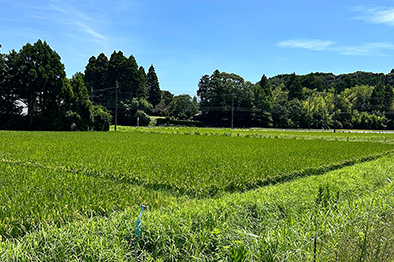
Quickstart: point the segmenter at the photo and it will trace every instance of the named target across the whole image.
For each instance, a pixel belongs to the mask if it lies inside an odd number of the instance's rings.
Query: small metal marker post
[[[139,218],[136,222],[136,233],[137,237],[140,237],[141,235],[141,220],[143,209],[147,207],[144,205],[139,206],[141,207],[141,209],[140,213]]]
[[[316,258],[317,258],[316,254],[317,250],[317,238],[315,235],[314,240],[314,260],[312,261],[316,262]]]

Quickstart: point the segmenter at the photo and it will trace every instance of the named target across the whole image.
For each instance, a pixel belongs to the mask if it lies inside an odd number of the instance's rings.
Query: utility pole
[[[337,110],[337,91],[335,88],[334,103],[334,133],[336,133],[336,126]]]
[[[231,129],[233,129],[234,115],[234,92],[232,95],[232,106],[231,121]]]
[[[117,118],[118,102],[118,81],[116,78],[116,85],[115,89],[116,89],[115,95],[116,93],[115,102],[115,125],[114,129],[116,132],[117,128]]]
[[[311,93],[309,93],[308,110],[308,130],[310,130],[311,115],[310,109],[311,97]]]

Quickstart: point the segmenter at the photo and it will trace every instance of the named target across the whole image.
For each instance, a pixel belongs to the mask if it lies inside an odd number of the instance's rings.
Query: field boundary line
[[[203,191],[196,189],[191,189],[185,186],[179,186],[155,180],[151,181],[148,181],[138,176],[133,176],[125,175],[125,173],[111,173],[107,171],[69,168],[64,166],[55,166],[45,165],[37,161],[33,162],[1,158],[0,162],[36,168],[48,169],[57,172],[62,171],[70,173],[80,174],[101,179],[107,179],[111,181],[145,187],[145,188],[158,191],[164,191],[173,195],[180,195],[184,194],[192,197],[201,198],[207,198],[223,193],[245,192],[266,186],[289,182],[301,178],[312,176],[319,176],[329,172],[360,163],[377,160],[382,157],[389,155],[394,154],[394,150],[390,150],[385,152],[372,154],[356,159],[343,161],[338,163],[334,163],[328,166],[314,167],[307,168],[303,170],[295,170],[280,174],[280,173],[273,176],[269,176],[262,178],[256,178],[255,180],[239,185],[230,182],[220,187],[213,185],[202,189]]]
[[[182,135],[189,135],[212,136],[237,137],[256,138],[279,139],[290,139],[313,140],[338,141],[361,142],[381,143],[388,144],[393,144],[394,142],[383,140],[376,139],[372,137],[370,138],[363,138],[359,136],[352,137],[346,136],[348,137],[332,136],[333,137],[318,135],[320,136],[306,135],[285,135],[265,134],[261,134],[253,133],[249,134],[232,132],[213,132],[193,130],[187,131],[170,130],[166,131],[165,130],[143,129],[123,129],[119,129],[118,132],[129,133],[142,133],[159,134]],[[363,134],[363,132],[354,132],[358,134]],[[346,133],[345,131],[341,133]]]

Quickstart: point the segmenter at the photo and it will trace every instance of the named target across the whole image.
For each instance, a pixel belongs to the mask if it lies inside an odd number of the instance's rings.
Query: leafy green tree
[[[11,128],[15,129],[17,125],[21,125],[22,120],[21,115],[22,111],[22,107],[18,101],[20,97],[20,93],[14,80],[14,75],[18,69],[15,65],[15,61],[18,53],[13,50],[8,54],[0,54],[0,128]]]
[[[24,45],[19,52],[12,51],[7,55],[0,55],[0,112],[1,128],[23,129],[27,128],[39,130],[89,130],[94,129],[99,130],[108,129],[103,127],[110,118],[105,108],[97,107],[92,107],[87,89],[84,82],[84,75],[80,73],[75,74],[70,80],[65,77],[64,65],[61,62],[60,56],[45,42],[38,40],[37,43]],[[28,115],[26,118],[22,113],[21,103],[27,105]],[[101,124],[100,128],[93,126]],[[98,123],[94,122],[94,115]]]
[[[384,89],[384,108],[387,112],[388,111],[392,109],[392,107],[394,96],[393,87],[389,85],[386,85]]]
[[[335,109],[334,102],[334,94],[328,92],[320,93],[315,92],[311,96],[309,100],[304,101],[303,105],[304,111],[306,114],[305,118],[309,118],[308,116],[310,115],[310,127],[315,128],[322,128],[327,129],[334,124],[333,120],[334,110]]]
[[[366,112],[359,113],[355,110],[352,115],[352,126],[353,128],[374,129],[385,129],[387,126],[389,120],[385,117],[384,113],[375,113],[370,114]]]
[[[124,88],[121,92],[121,96],[120,100],[123,101],[126,99],[129,99],[135,97],[143,97],[145,96],[144,92],[145,84],[145,75],[141,75],[142,72],[139,70],[138,65],[134,56],[132,55],[131,54],[125,62],[123,76],[124,80]],[[127,93],[125,94],[122,93]]]
[[[288,127],[295,128],[304,128],[308,126],[307,122],[307,118],[308,112],[303,106],[303,102],[301,100],[297,99],[292,99],[286,103],[286,107],[288,112],[288,118],[287,123]]]
[[[83,73],[77,73],[70,79],[65,79],[64,84],[64,99],[62,105],[65,111],[65,116],[62,122],[63,126],[63,130],[75,130],[84,131],[89,130],[104,131],[108,131],[112,117],[106,108],[100,105],[93,106],[89,98],[88,92],[83,80]]]
[[[139,126],[148,126],[150,122],[150,118],[148,114],[147,115],[144,111],[140,110],[137,110],[136,114],[135,115],[136,120],[137,118],[136,122],[137,121],[136,125]]]
[[[263,75],[259,83],[252,86],[252,92],[253,96],[252,105],[253,105],[252,112],[252,119],[260,126],[270,126],[272,121],[271,114],[268,112],[271,110],[272,96],[272,92],[271,87],[266,76]]]
[[[174,97],[174,93],[173,95],[170,91],[164,90],[162,92],[161,90],[162,97],[162,101],[167,105],[169,105],[172,101]]]
[[[210,90],[210,76],[208,75],[203,75],[200,80],[198,84],[197,96],[199,97],[199,102],[201,106],[208,106],[208,105],[210,102]]]
[[[122,51],[118,51],[118,52],[114,51],[111,55],[109,61],[106,79],[106,87],[115,87],[116,85],[116,81],[118,81],[118,84],[121,85],[120,82],[123,82],[124,73],[127,59],[124,55]]]
[[[15,65],[18,69],[15,74],[15,79],[21,94],[20,98],[28,107],[29,122],[30,128],[38,128],[43,129],[56,130],[61,126],[62,116],[62,111],[58,109],[61,104],[63,92],[65,73],[64,65],[61,62],[60,56],[54,51],[50,47],[46,42],[39,40],[34,45],[28,44],[22,47],[16,59]],[[36,118],[37,124],[33,125]]]
[[[107,107],[113,113],[113,119],[116,110],[116,106],[120,106],[122,101],[132,100],[134,98],[144,97],[147,98],[148,94],[146,84],[146,76],[144,68],[141,65],[139,68],[135,58],[132,54],[127,59],[121,51],[114,51],[108,61],[107,57],[103,54],[100,54],[97,59],[94,56],[90,58],[85,70],[85,80],[87,87],[91,92],[91,96],[93,102]],[[124,124],[127,122],[127,118],[123,113],[118,113],[118,124]],[[116,105],[116,100],[119,103]]]
[[[346,89],[352,88],[352,87],[356,86],[357,82],[355,78],[352,78],[348,75],[346,75],[343,79],[340,79],[336,82],[335,87],[336,90],[338,94]]]
[[[271,113],[274,127],[288,127],[289,125],[289,115],[290,113],[287,106],[286,105],[288,102],[288,92],[285,87],[283,83],[282,84],[274,88],[272,92],[272,102]]]
[[[140,97],[148,98],[149,93],[146,85],[147,77],[144,67],[140,66],[139,69],[138,79],[139,85],[137,92],[137,96]]]
[[[245,82],[241,76],[215,70],[210,77],[204,76],[200,79],[199,88],[197,95],[199,96],[200,106],[202,113],[201,119],[207,123],[207,124],[217,126],[230,126],[232,122],[236,126],[245,126],[250,125],[250,119],[252,108],[252,88],[253,84],[249,82]]]
[[[72,111],[76,113],[80,117],[80,121],[76,125],[77,130],[89,130],[92,121],[91,116],[91,102],[89,98],[88,92],[83,80],[83,76],[82,73],[76,73],[71,79],[70,83],[71,85],[73,97],[73,102],[71,108]]]
[[[371,95],[371,103],[370,101],[373,110],[383,110],[385,106],[385,88],[381,82],[379,82],[374,88]]]
[[[301,85],[311,90],[316,90],[320,92],[321,92],[324,90],[324,86],[322,80],[314,75],[313,73],[308,74],[308,75],[301,77]]]
[[[303,100],[304,98],[303,88],[301,82],[300,77],[296,76],[295,75],[288,87],[289,93],[289,99],[298,99]]]
[[[352,102],[353,108],[359,111],[365,111],[369,110],[370,106],[371,96],[374,88],[373,86],[363,85],[357,85],[355,86],[344,90],[342,94],[346,97]]]
[[[146,99],[142,97],[143,98],[134,98],[130,101],[131,100],[127,100],[124,102],[122,101],[123,108],[124,114],[127,120],[126,124],[133,125],[137,125],[137,117],[141,117],[145,119],[149,118],[148,113],[152,112],[153,108],[152,104],[149,103]],[[140,122],[140,125],[144,125],[145,122]],[[140,113],[143,112],[144,114]],[[146,124],[149,124],[149,120],[148,123]]]
[[[156,115],[164,116],[166,107],[170,104],[173,99],[174,96],[175,95],[170,92],[166,90],[162,90],[161,93],[161,99],[160,103],[156,104],[154,109],[153,112]]]
[[[267,78],[264,74],[259,83],[258,83],[252,87],[253,97],[253,105],[257,108],[259,108],[265,110],[269,110],[271,105],[272,94],[272,90]]]
[[[264,74],[261,78],[259,85],[260,83],[260,85],[263,97],[267,98],[271,98],[272,94],[272,90],[267,78]]]
[[[97,131],[109,131],[110,126],[112,119],[112,117],[109,111],[104,107],[100,105],[93,105],[91,108],[92,117],[92,121],[93,125],[92,126],[92,130]]]
[[[148,100],[151,104],[155,106],[156,105],[161,101],[161,92],[157,75],[156,74],[155,69],[153,65],[151,65],[148,71],[146,81],[147,81],[146,84],[149,96],[148,95]]]
[[[75,111],[75,103],[74,99],[75,99],[71,84],[69,79],[65,78],[63,82],[63,96],[62,109],[64,116],[64,118],[59,129],[62,130],[71,130],[73,131],[78,130],[78,124],[81,120],[81,116],[77,113]]]
[[[88,64],[86,65],[84,77],[84,82],[90,94],[91,100],[96,103],[105,103],[106,95],[107,93],[104,91],[107,87],[107,74],[109,63],[107,56],[102,52],[97,58],[93,56],[90,58]]]
[[[345,96],[345,91],[337,95],[336,102],[336,110],[337,112],[335,117],[336,119],[336,125],[340,128],[351,128],[351,115],[354,109],[353,107],[353,103],[356,99],[353,97],[349,97]]]
[[[181,95],[175,96],[170,104],[166,107],[165,112],[167,116],[177,118],[175,119],[185,120],[190,118],[194,115],[198,113],[198,109],[199,109],[196,97],[193,98],[189,95],[185,94],[186,95]]]
[[[124,101],[132,99],[135,97],[145,97],[146,94],[145,89],[145,76],[143,71],[139,69],[136,61],[133,55],[130,55],[128,58],[122,57],[123,53],[119,52],[114,56],[110,56],[112,60],[115,56],[113,67],[118,67],[109,77],[110,81],[116,79],[112,83],[111,81],[109,85],[115,86],[116,85],[115,81],[118,80],[118,101]],[[110,61],[110,69],[111,67],[111,59]],[[118,62],[118,65],[114,65]]]
[[[127,113],[126,114],[130,115],[130,111],[132,115],[133,113],[134,115],[137,110],[145,111],[144,112],[149,114],[152,111],[153,107],[145,98],[134,98],[130,101],[131,100],[125,100],[127,101],[123,102],[122,103]]]

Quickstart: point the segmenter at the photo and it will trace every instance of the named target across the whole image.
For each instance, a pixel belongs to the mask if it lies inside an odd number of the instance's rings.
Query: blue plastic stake
[[[139,218],[136,222],[136,233],[137,237],[140,237],[141,235],[141,219],[143,210],[146,206],[144,205],[139,206],[141,207],[141,209],[140,213]]]

